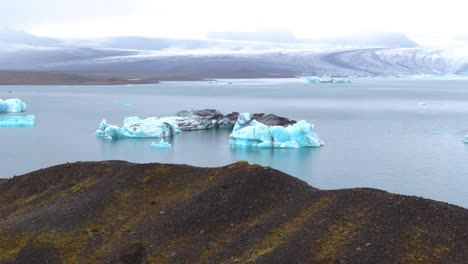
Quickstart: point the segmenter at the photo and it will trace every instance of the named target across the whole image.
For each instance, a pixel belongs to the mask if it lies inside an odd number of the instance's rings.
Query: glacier
[[[128,117],[123,120],[123,126],[121,127],[109,124],[105,119],[100,122],[99,129],[95,132],[96,136],[108,139],[135,138],[163,138],[172,136],[181,132],[173,117],[162,118],[154,117],[150,117],[145,119],[141,119],[138,117]]]
[[[159,142],[160,143],[153,142],[151,143],[151,147],[154,148],[170,148],[172,145],[164,140],[162,137]]]
[[[252,118],[251,117],[250,113],[241,113],[238,117],[237,121],[230,136],[230,145],[237,147],[249,147],[272,148],[296,148],[319,147],[325,144],[323,143],[313,131],[313,125],[303,120],[291,125],[285,126],[268,126]]]
[[[27,106],[26,104],[19,99],[15,98],[14,99],[10,99],[4,100],[0,99],[0,113],[14,113],[23,112],[26,110]]]
[[[33,115],[29,115],[27,116],[6,116],[0,117],[0,128],[11,127],[30,127],[35,125],[35,116]]]

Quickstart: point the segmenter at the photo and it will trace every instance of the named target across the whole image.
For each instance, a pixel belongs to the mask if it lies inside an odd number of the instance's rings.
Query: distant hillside
[[[8,29],[0,29],[0,44],[18,44],[36,46],[55,46],[60,45],[62,41],[58,39],[47,37],[41,37],[30,34],[24,31]]]
[[[122,75],[102,74],[69,73],[53,72],[44,72],[22,71],[0,71],[0,85],[107,85],[130,84],[157,83],[159,81],[155,78],[135,79],[122,79]]]
[[[287,32],[272,32],[273,38],[267,34],[234,32],[232,36],[220,32],[219,38],[228,38],[232,40],[218,39],[175,39],[128,36],[82,40],[69,40],[56,43],[57,40],[50,40],[20,32],[10,34],[18,35],[12,43],[0,45],[0,71],[29,71],[81,73],[105,73],[109,75],[117,73],[114,77],[122,79],[129,75],[141,74],[162,80],[181,80],[228,78],[271,78],[280,77],[313,76],[384,77],[401,77],[417,75],[451,76],[458,75],[468,76],[468,46],[462,46],[442,48],[419,46],[402,33],[366,32],[327,39],[297,40]],[[23,42],[28,44],[21,44],[21,36],[25,37]],[[2,38],[0,31],[0,43]]]
[[[396,195],[373,189],[355,189],[324,191],[316,189],[297,179],[275,170],[241,162],[218,168],[198,168],[184,165],[138,164],[116,161],[82,162],[51,167],[0,182],[0,263],[231,263],[464,263],[468,258],[468,210],[447,204],[415,197]]]

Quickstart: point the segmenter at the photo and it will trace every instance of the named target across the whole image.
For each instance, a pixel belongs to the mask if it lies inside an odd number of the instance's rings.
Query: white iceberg
[[[35,116],[33,115],[29,115],[27,116],[8,116],[0,117],[0,128],[11,127],[30,127],[35,125]]]
[[[110,139],[133,138],[162,138],[172,136],[181,132],[174,118],[170,117],[166,118],[149,117],[151,118],[141,119],[137,117],[128,117],[123,120],[123,126],[119,127],[115,125],[110,125],[105,119],[101,121],[99,128],[96,132],[96,136]]]
[[[27,106],[26,104],[19,99],[15,98],[14,99],[10,99],[4,100],[0,99],[0,113],[5,112],[10,113],[14,113],[23,112],[26,110]]]
[[[281,126],[267,126],[251,118],[250,113],[241,113],[230,136],[230,145],[240,147],[282,148],[295,148],[318,147],[322,146],[324,144],[313,131],[313,125],[304,121],[300,121],[294,124],[285,127]]]
[[[152,141],[151,147],[154,148],[170,148],[172,145],[164,140],[165,139],[161,138],[159,143],[153,142]]]

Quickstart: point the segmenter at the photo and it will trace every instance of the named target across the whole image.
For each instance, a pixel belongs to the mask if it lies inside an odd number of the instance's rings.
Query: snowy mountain
[[[197,78],[246,77],[291,77],[301,75],[379,76],[399,76],[429,74],[433,75],[454,74],[464,75],[468,73],[468,47],[439,48],[418,46],[413,42],[400,34],[361,34],[361,36],[336,38],[324,44],[307,41],[281,43],[261,41],[200,39],[194,40],[135,37],[118,37],[84,40],[61,40],[34,36],[23,32],[0,31],[0,70],[26,70],[92,72],[142,72],[151,73],[155,76],[181,76]]]

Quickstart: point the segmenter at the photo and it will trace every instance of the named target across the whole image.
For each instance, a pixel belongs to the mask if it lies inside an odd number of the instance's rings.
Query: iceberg
[[[320,83],[321,81],[321,79],[317,77],[307,77],[306,80],[308,83]]]
[[[272,148],[296,148],[319,147],[325,144],[323,143],[313,131],[313,125],[303,120],[288,126],[268,126],[252,118],[249,113],[241,113],[238,117],[237,121],[230,136],[230,145],[238,147],[249,147]]]
[[[29,115],[27,116],[8,116],[0,117],[0,128],[11,127],[30,127],[35,125],[35,116],[33,115]]]
[[[96,136],[108,139],[135,138],[163,138],[172,136],[181,132],[173,117],[162,118],[154,117],[143,119],[136,117],[128,117],[123,120],[123,126],[121,127],[109,124],[105,119],[100,122],[99,129],[95,132]]]
[[[152,141],[151,147],[154,148],[170,148],[172,145],[164,140],[162,137],[159,143],[153,142]]]
[[[468,143],[468,135],[465,135],[462,141],[465,143]]]
[[[316,147],[323,145],[323,143],[312,131],[314,126],[304,121],[297,122],[287,118],[271,114],[258,113],[251,115],[247,113],[240,114],[236,112],[224,115],[217,110],[211,109],[206,109],[202,110],[187,110],[178,112],[175,116],[161,117],[150,117],[145,119],[141,119],[137,117],[129,117],[125,118],[121,127],[110,124],[105,119],[101,121],[98,129],[95,133],[96,136],[107,139],[136,138],[163,138],[172,136],[183,131],[202,130],[214,128],[220,128],[233,129],[230,137],[231,145],[240,146],[253,146],[269,148],[293,148]],[[164,141],[157,143],[153,142],[152,146],[157,147],[170,147],[170,144]]]
[[[352,83],[350,79],[335,79],[334,82],[337,83]]]
[[[5,112],[10,113],[14,113],[23,112],[26,110],[27,106],[26,104],[19,99],[15,98],[16,99],[10,99],[4,100],[0,99],[0,113]]]
[[[325,78],[321,78],[313,76],[306,78],[306,81],[311,84],[318,83],[352,83],[350,79],[341,79]]]

